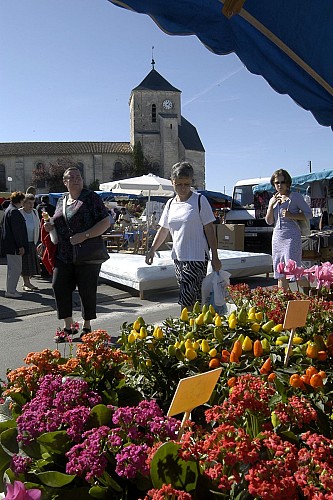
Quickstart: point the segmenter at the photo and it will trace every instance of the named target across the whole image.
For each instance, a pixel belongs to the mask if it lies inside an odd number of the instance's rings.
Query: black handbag
[[[97,236],[99,237],[90,238],[77,245],[73,245],[73,263],[77,265],[84,264],[101,264],[110,258],[106,247],[101,236]]]
[[[73,246],[73,262],[75,265],[90,264],[101,264],[110,258],[107,249],[101,236],[96,236],[98,237],[89,238],[79,244]],[[70,232],[72,231],[68,223],[66,212],[66,203],[68,197],[64,196],[63,205],[63,215],[66,223]]]

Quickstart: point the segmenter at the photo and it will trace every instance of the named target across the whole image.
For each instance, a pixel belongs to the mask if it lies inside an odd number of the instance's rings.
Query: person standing
[[[287,264],[289,260],[295,261],[297,266],[301,266],[302,254],[302,248],[301,231],[297,221],[309,219],[313,216],[311,209],[299,192],[291,192],[292,179],[289,173],[283,169],[279,169],[274,172],[271,177],[270,183],[277,190],[269,202],[267,212],[265,219],[268,225],[275,224],[272,239],[272,251],[274,278],[278,280],[278,287],[288,291],[289,284],[284,274],[278,272],[278,265],[281,263]],[[309,289],[309,282],[304,278],[297,283],[303,287],[304,292],[307,293]]]
[[[5,298],[20,298],[23,296],[17,290],[18,281],[22,271],[22,257],[28,250],[28,239],[26,225],[23,217],[19,210],[25,197],[24,193],[20,191],[16,191],[11,194],[10,199],[10,203],[5,211],[1,236],[1,256],[5,256],[7,260],[7,278]]]
[[[131,225],[131,218],[129,213],[125,207],[124,207],[120,209],[120,214],[117,221],[120,224],[121,228],[125,230],[125,229]]]
[[[176,277],[180,289],[179,294],[179,302],[181,308],[186,307],[191,311],[196,301],[201,299],[201,288],[202,282],[207,273],[207,269],[209,257],[209,246],[211,251],[213,271],[220,271],[221,265],[217,251],[217,243],[213,224],[215,218],[208,201],[204,196],[192,191],[191,187],[193,182],[193,168],[187,161],[174,164],[171,171],[171,178],[176,196],[167,202],[160,219],[159,226],[151,247],[146,256],[146,261],[148,265],[152,264],[155,253],[165,240],[170,230],[173,242],[171,256],[174,260]]]
[[[25,192],[26,196],[28,194],[32,194],[35,198],[36,196],[36,188],[33,186],[28,186],[27,190],[26,188],[26,194]],[[37,204],[36,199],[35,200],[34,208],[36,208]]]
[[[40,269],[36,246],[39,240],[40,230],[40,223],[37,211],[34,207],[35,202],[35,198],[33,194],[26,194],[24,199],[22,208],[19,209],[25,221],[27,232],[29,248],[29,251],[23,255],[22,262],[23,291],[35,291],[39,289],[31,283],[30,278],[39,274],[40,274]]]
[[[50,204],[49,197],[48,195],[44,195],[42,196],[41,197],[41,203],[38,204],[36,208],[38,213],[39,218],[41,221],[42,217],[42,213],[44,212],[47,212],[51,218],[52,217],[53,217],[55,211],[55,207],[54,206]]]
[[[63,173],[63,181],[68,191],[58,201],[52,222],[44,222],[44,229],[49,232],[56,227],[58,240],[55,265],[53,273],[52,285],[56,303],[58,318],[64,321],[64,331],[68,336],[78,332],[72,327],[73,323],[72,312],[72,295],[77,285],[81,303],[81,309],[83,321],[81,336],[91,331],[91,320],[96,318],[96,299],[98,278],[101,264],[93,264],[89,263],[77,265],[73,263],[73,246],[83,243],[87,239],[102,235],[110,226],[109,214],[100,196],[93,191],[83,188],[83,181],[80,171],[75,167],[70,167]]]
[[[156,211],[154,211],[150,217],[149,226],[151,229],[156,230],[157,222],[156,215]]]

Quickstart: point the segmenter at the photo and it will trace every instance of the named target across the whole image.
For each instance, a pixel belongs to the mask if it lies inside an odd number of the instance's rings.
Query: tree
[[[138,176],[147,174],[153,171],[152,163],[148,158],[144,156],[142,146],[140,141],[137,141],[134,146],[133,149],[133,172],[135,176]]]
[[[96,191],[100,189],[99,188],[100,183],[99,179],[97,179],[91,183],[88,187],[88,189]]]
[[[77,166],[76,162],[74,162],[71,158],[61,157],[54,163],[50,162],[48,166],[40,166],[32,171],[32,181],[35,186],[40,182],[45,181],[49,192],[64,192],[63,175],[64,171],[68,168]]]

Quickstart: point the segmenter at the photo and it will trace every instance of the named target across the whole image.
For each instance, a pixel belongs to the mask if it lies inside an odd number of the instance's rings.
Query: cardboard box
[[[216,234],[218,246],[219,249],[231,250],[244,251],[244,234],[245,224],[216,224]]]

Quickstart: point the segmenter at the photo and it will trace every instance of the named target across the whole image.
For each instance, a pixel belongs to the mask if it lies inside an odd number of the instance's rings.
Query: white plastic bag
[[[202,283],[202,305],[206,304],[207,305],[212,304],[216,312],[223,315],[226,308],[226,300],[228,296],[227,287],[230,283],[229,279],[231,275],[230,273],[226,271],[221,270],[217,272],[214,271],[208,274],[204,279]]]

